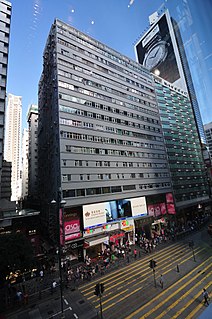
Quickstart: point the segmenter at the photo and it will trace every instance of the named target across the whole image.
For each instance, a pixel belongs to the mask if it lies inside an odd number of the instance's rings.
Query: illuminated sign
[[[97,225],[101,225],[106,223],[106,210],[108,209],[109,205],[109,203],[107,202],[105,203],[100,203],[89,205],[84,205],[83,208],[83,216],[84,228],[86,228]]]
[[[133,218],[135,216],[140,216],[147,215],[147,210],[146,201],[145,197],[137,197],[139,198],[134,198],[130,199],[131,205],[132,214]]]

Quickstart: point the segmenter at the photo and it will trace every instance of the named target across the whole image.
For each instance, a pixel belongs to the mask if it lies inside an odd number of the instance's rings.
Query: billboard
[[[134,217],[136,216],[140,216],[147,215],[147,210],[146,201],[145,197],[137,197],[139,198],[134,198],[130,199],[131,205],[132,216]]]
[[[179,80],[181,76],[179,71],[175,53],[173,45],[172,37],[171,36],[167,18],[165,13],[158,21],[142,38],[140,42],[136,45],[136,49],[139,63],[145,66],[149,70],[172,84]]]
[[[106,210],[109,210],[110,208],[108,201],[104,203],[100,203],[88,205],[84,205],[83,208],[83,216],[84,228],[86,228],[94,226],[101,225],[106,223]]]
[[[166,199],[168,214],[172,214],[172,215],[176,214],[176,212],[174,202],[173,194],[171,193],[167,193],[166,195]]]
[[[148,205],[148,215],[151,216],[157,217],[163,215],[165,215],[167,213],[166,204],[164,203],[157,203],[159,204],[154,204]]]

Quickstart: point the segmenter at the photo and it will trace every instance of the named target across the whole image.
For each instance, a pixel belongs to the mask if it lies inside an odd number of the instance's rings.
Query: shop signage
[[[77,233],[70,234],[66,236],[65,237],[65,241],[68,241],[82,237],[81,236],[81,232]]]
[[[116,239],[124,237],[126,235],[123,233],[117,233],[119,234],[115,234],[111,236],[110,237],[110,241],[115,241]]]
[[[122,220],[120,224],[121,227],[120,227],[122,230],[129,229],[133,230],[134,228],[134,220],[132,219],[128,219],[126,220]]]
[[[145,197],[137,197],[139,198],[134,198],[130,199],[131,204],[132,214],[133,217],[138,216],[147,215],[147,210],[146,201]]]
[[[76,233],[80,232],[80,220],[68,220],[70,221],[65,221],[64,224],[65,235],[70,235],[68,234]]]
[[[98,203],[96,204],[88,205],[84,205],[83,208],[83,214],[84,228],[87,228],[95,225],[99,225],[106,224],[106,213],[105,208],[106,210],[105,204],[107,203]]]
[[[132,226],[128,226],[130,227],[126,227],[123,229],[125,232],[129,232],[133,230],[135,228]]]
[[[83,242],[83,240],[79,240],[81,241],[74,242],[69,245],[69,246],[71,249],[75,249],[83,247],[84,240]]]

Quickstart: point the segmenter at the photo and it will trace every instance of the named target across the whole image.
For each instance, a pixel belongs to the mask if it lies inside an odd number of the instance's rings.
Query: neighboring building
[[[0,0],[0,201],[2,196],[1,191],[2,182],[1,180],[3,160],[4,156],[3,157],[4,141],[5,112],[6,96],[6,92],[7,70],[8,61],[9,41],[10,30],[11,10],[11,3],[7,1]]]
[[[210,0],[166,0],[158,11],[164,10],[168,9],[172,18],[174,19],[176,27],[180,32],[182,46],[187,58],[187,60],[193,83],[201,115],[195,114],[200,132],[201,137],[204,136],[203,128],[201,122],[208,123],[212,118],[212,71],[211,73],[212,58],[211,23],[212,1]]]
[[[21,196],[21,178],[20,174],[21,172],[20,168],[21,162],[21,125],[22,103],[22,96],[16,96],[12,94],[8,94],[8,102],[6,114],[6,125],[5,136],[4,155],[4,159],[9,162],[12,162],[12,184],[11,182],[12,191],[11,200],[16,201],[20,200]]]
[[[8,162],[4,160],[3,163],[2,170],[1,187],[2,196],[0,197],[3,199],[7,199],[5,200],[10,201],[11,195],[11,181],[12,163],[10,162]],[[1,202],[0,204],[1,206]]]
[[[57,19],[52,26],[44,52],[44,59],[43,70],[39,85],[39,126],[38,133],[39,175],[39,186],[43,231],[52,238],[56,235],[57,219],[59,208],[59,203],[62,197],[66,200],[64,221],[65,229],[65,241],[70,245],[73,254],[82,256],[82,234],[86,241],[84,247],[90,255],[95,255],[104,248],[104,243],[134,241],[135,231],[138,233],[145,229],[146,235],[150,236],[150,226],[153,218],[146,213],[158,215],[167,214],[166,207],[167,199],[171,193],[170,177],[158,110],[156,100],[153,79],[149,71],[139,64]],[[56,212],[49,204],[55,198],[58,204]],[[175,214],[170,208],[169,213]]]
[[[204,127],[206,137],[206,141],[209,151],[211,159],[212,159],[212,122],[205,124]]]
[[[24,199],[28,196],[28,168],[29,150],[29,133],[28,129],[24,128],[22,135],[22,194],[21,198]]]
[[[165,142],[168,156],[168,160],[170,168],[173,191],[176,206],[178,214],[182,212],[187,214],[187,218],[190,213],[195,213],[199,204],[204,203],[209,203],[209,187],[207,179],[206,171],[201,148],[198,137],[198,134],[190,101],[186,92],[184,92],[178,88],[160,78],[155,76],[156,91]]]
[[[30,207],[38,206],[38,152],[38,143],[37,139],[38,127],[38,106],[34,104],[33,104],[29,106],[27,117],[28,124],[29,138],[28,160],[28,201],[30,205]]]
[[[188,93],[195,116],[195,120],[198,131],[200,141],[205,142],[205,138],[203,125],[197,100],[189,67],[188,60],[185,51],[179,27],[175,20],[170,15],[167,9],[160,17],[158,14],[158,19],[155,19],[155,14],[153,22],[150,17],[150,23],[152,22],[149,29],[141,38],[138,42],[135,47],[138,61],[156,75],[161,77],[166,81]]]

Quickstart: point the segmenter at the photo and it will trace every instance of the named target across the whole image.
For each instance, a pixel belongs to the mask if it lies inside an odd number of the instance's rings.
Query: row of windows
[[[146,78],[140,77],[136,74],[131,72],[128,70],[122,68],[123,72],[132,77],[146,81],[150,83],[152,83],[150,74],[147,70],[137,63],[123,56],[122,55],[101,43],[94,40],[81,33],[77,30],[69,27],[69,32],[63,28],[66,26],[62,25],[64,26],[60,26],[59,32],[64,35],[65,35],[79,43],[83,44],[84,46],[88,47],[97,52],[101,55],[111,59],[116,62],[123,65],[128,68],[130,68],[140,74],[145,74]],[[92,42],[94,44],[91,44],[91,40]],[[65,42],[68,44],[70,43]],[[145,79],[148,78],[150,79]]]
[[[91,135],[75,133],[71,132],[61,131],[61,138],[64,138],[76,140],[80,140],[92,142],[109,144],[118,145],[123,145],[135,147],[144,148],[155,149],[164,150],[164,146],[162,145],[148,143],[138,142],[130,140],[123,140],[107,137],[103,137]]]
[[[136,185],[124,185],[122,186],[113,186],[92,188],[82,189],[77,189],[63,190],[63,198],[71,197],[88,196],[105,194],[121,192],[130,190],[134,190],[136,189]],[[139,185],[139,188],[145,190],[154,189],[167,188],[171,187],[170,183],[152,183],[154,184],[149,184]]]
[[[123,106],[124,104],[124,102],[120,100],[118,100],[108,95],[101,94],[97,92],[92,91],[75,85],[60,81],[58,83],[59,86],[67,89],[70,90],[94,97],[99,98],[108,102]],[[152,107],[157,108],[157,105],[146,101],[141,99],[137,97],[132,95],[122,94],[122,97],[134,102],[139,103],[140,103],[149,107]],[[120,92],[115,90],[111,89],[108,88],[107,93],[112,93],[112,94],[120,96]],[[103,86],[102,87],[102,91],[104,91]]]
[[[61,59],[59,59],[58,63],[67,66],[72,69],[79,71],[85,74],[101,80],[102,81],[106,82],[119,87],[125,90],[131,91],[132,93],[136,93],[151,99],[155,100],[155,95],[154,97],[146,94],[144,95],[140,92],[135,89],[134,89],[119,82],[110,79],[87,69],[83,69],[77,65],[74,64],[70,62],[65,61]],[[146,91],[153,93],[154,93],[154,90],[144,85],[122,76],[109,70],[106,72],[111,75],[114,79],[114,76],[119,78],[119,79]],[[86,79],[78,76],[69,72],[64,71],[62,70],[58,70],[58,74],[63,76],[83,83],[84,84],[88,84]],[[92,67],[92,69],[98,69],[97,65],[85,59],[81,58],[82,63],[88,65]],[[79,60],[79,57],[77,57],[77,60]]]
[[[142,130],[154,132],[159,133],[162,131],[160,129],[153,126],[136,123],[131,121],[123,120],[119,118],[110,117],[106,115],[103,115],[95,113],[90,112],[82,111],[82,114],[86,114],[87,115],[83,115],[90,118],[94,118],[102,121],[109,122],[136,128]],[[75,126],[82,127],[82,121],[73,120],[69,119],[60,118],[60,124],[61,124],[69,126]],[[66,107],[62,106],[62,110],[68,110],[66,109],[70,107]],[[80,112],[81,113],[79,109],[78,116]]]
[[[125,116],[143,121],[150,123],[157,124],[159,124],[159,120],[147,117],[143,115],[137,114],[133,112],[124,111],[119,108],[111,107],[103,104],[90,101],[86,101],[86,103],[83,99],[83,105],[94,108],[109,112],[124,116]],[[92,117],[93,118],[98,118],[99,114],[74,108],[68,107],[71,109],[67,112],[74,114]],[[60,105],[61,109],[62,107],[67,108],[67,106]],[[76,99],[72,97],[74,101]]]
[[[89,80],[83,77],[78,76],[69,72],[58,70],[58,74],[70,79],[77,81],[86,85],[94,87],[120,96],[124,98],[128,98],[127,97],[126,93],[124,93],[115,89],[112,89],[111,87],[103,85],[97,82]],[[92,75],[92,77],[95,77],[108,83],[114,86],[115,85],[120,87],[124,90],[129,92],[134,93],[143,97],[145,97],[154,101],[155,101],[155,96],[152,96],[137,89],[132,88],[128,86],[115,82],[117,81],[107,79],[107,81],[106,82],[106,78],[97,74],[92,72],[92,73],[87,70],[83,69],[82,72],[89,75]],[[154,90],[144,86],[144,85],[137,83],[137,87],[146,91],[150,91],[153,94]],[[70,63],[71,66],[74,70],[79,71],[79,66]],[[79,60],[79,57],[77,57],[77,60]],[[86,64],[88,64],[88,61],[86,61]],[[127,81],[129,84],[129,79],[128,81]],[[89,64],[91,63],[90,61]],[[81,67],[80,70],[81,72]]]
[[[139,116],[139,115],[126,111],[124,111],[119,108],[114,107],[110,107],[101,103],[97,102],[93,102],[87,99],[84,99],[77,97],[69,95],[68,96],[68,101],[84,105],[98,109],[115,113],[122,115],[126,115],[126,113],[128,114],[127,116],[136,118],[140,119]],[[135,110],[143,113],[147,113],[158,117],[158,113],[156,112],[151,111],[139,106],[134,105],[129,103],[123,102],[123,106],[127,108]],[[144,120],[142,117],[141,119],[145,121],[151,122],[157,124],[158,124],[158,120],[152,119],[153,118],[144,117]]]
[[[65,182],[74,181],[81,180],[79,181],[88,180],[93,180],[91,181],[100,180],[127,179],[133,179],[150,178],[169,177],[169,174],[167,173],[154,173],[150,174],[138,173],[132,173],[128,174],[122,173],[113,174],[109,173],[105,173],[103,174],[62,174],[62,181]]]
[[[165,163],[155,163],[135,162],[128,162],[108,161],[90,161],[84,160],[86,161],[80,160],[75,160],[71,166],[80,167],[124,167],[133,167],[152,168],[158,168],[162,169],[167,168],[167,164]],[[63,160],[63,165],[66,166],[67,164],[67,160]],[[159,174],[161,173],[156,173]]]
[[[132,157],[151,158],[164,159],[167,157],[163,154],[151,153],[140,152],[137,152],[125,150],[121,150],[105,149],[100,148],[84,147],[80,147],[68,145],[66,145],[66,151],[69,152],[73,153],[92,154],[104,155],[121,156]]]

